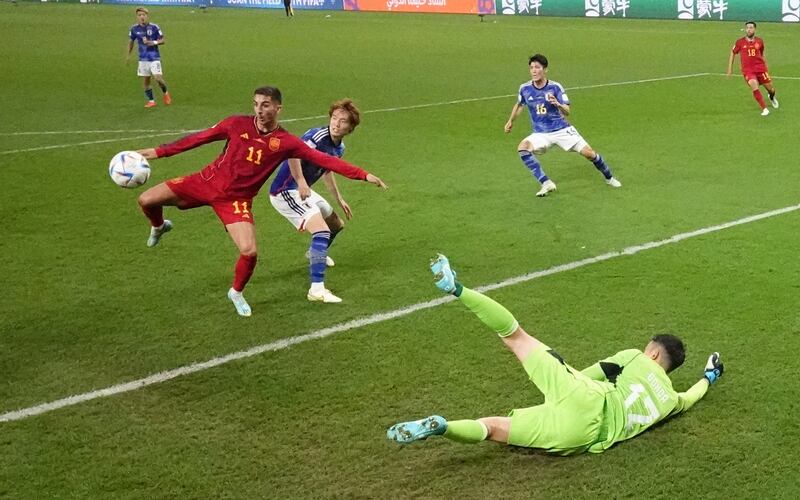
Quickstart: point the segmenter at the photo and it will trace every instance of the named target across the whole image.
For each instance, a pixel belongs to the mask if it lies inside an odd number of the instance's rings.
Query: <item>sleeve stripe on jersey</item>
[[[326,128],[321,129],[316,133],[314,134],[313,138],[314,142],[318,142],[328,136],[329,136],[329,131],[328,127],[324,127]]]

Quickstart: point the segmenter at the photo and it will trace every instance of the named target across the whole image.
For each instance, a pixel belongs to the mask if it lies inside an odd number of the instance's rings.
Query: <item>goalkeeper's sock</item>
[[[767,107],[762,94],[760,90],[756,89],[757,90],[753,90],[753,95],[756,100],[759,104],[761,108],[761,109],[765,109]]]
[[[154,101],[154,96],[152,88],[148,88],[144,91],[148,101]]]
[[[468,444],[474,444],[485,440],[488,435],[488,429],[483,422],[476,420],[458,420],[456,421],[448,421],[446,430],[443,436],[448,439],[458,442]]]
[[[163,93],[163,94],[167,94],[168,92],[168,90],[166,84],[159,83],[159,86]]]
[[[595,159],[591,160],[593,164],[598,171],[602,173],[605,179],[611,179],[613,176],[608,166],[605,162],[602,156],[598,153],[596,153]]]
[[[541,165],[534,155],[530,152],[526,150],[520,150],[518,152],[521,159],[524,164],[532,173],[537,180],[542,184],[548,180],[549,180],[548,176],[543,172]]]
[[[517,329],[519,325],[513,314],[500,304],[485,295],[462,286],[460,283],[456,283],[456,290],[454,294],[485,324],[500,336],[505,337],[509,336]]]

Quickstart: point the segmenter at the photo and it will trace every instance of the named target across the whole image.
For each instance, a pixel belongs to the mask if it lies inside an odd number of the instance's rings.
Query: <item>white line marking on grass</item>
[[[167,131],[159,134],[80,142],[81,143],[62,144],[13,150],[0,151],[0,155],[4,155],[80,146],[107,143],[185,133],[192,133],[200,130],[182,130],[180,131]],[[471,98],[423,104],[362,111],[362,114],[369,114],[413,110],[450,105],[509,98],[513,97],[517,94],[507,94],[494,96]],[[709,73],[690,74],[617,82],[579,86],[566,88],[569,91],[638,84],[691,78],[711,75]],[[317,119],[328,118],[328,115],[316,115],[282,120],[282,124]],[[34,132],[19,132],[18,135],[34,135]],[[47,134],[55,134],[58,132],[43,132]],[[113,131],[101,131],[100,134]],[[8,133],[2,135],[12,135],[15,133]],[[138,132],[133,130],[128,132]]]
[[[178,132],[170,132],[155,134],[144,135],[129,137],[107,139],[75,143],[51,145],[31,148],[12,150],[0,151],[0,155],[7,155],[19,153],[57,149],[66,148],[76,146],[90,145],[107,143],[163,136],[170,135],[177,135],[183,133],[197,132],[190,130]]]
[[[178,133],[185,132],[185,130],[149,129],[121,129],[117,130],[78,130],[56,131],[44,131],[38,132],[32,131],[10,132],[0,132],[0,136],[16,136],[39,135],[51,135],[90,134],[123,133],[148,133],[173,132]]]
[[[181,376],[199,372],[231,362],[248,358],[268,352],[278,351],[307,341],[325,338],[335,334],[405,316],[421,310],[429,309],[456,300],[452,295],[433,300],[419,303],[399,309],[349,321],[301,335],[282,339],[204,361],[153,374],[140,379],[26,408],[5,413],[0,416],[0,422],[20,420],[84,402],[140,389],[148,386],[165,382]],[[800,204],[766,212],[725,223],[675,235],[665,239],[627,247],[619,251],[615,251],[507,279],[499,282],[478,287],[474,289],[483,292],[499,289],[623,256],[631,255],[733,227],[800,210]]]
[[[800,77],[790,76],[776,76],[770,75],[770,79],[776,80],[800,80]],[[714,73],[711,75],[716,76],[727,76],[727,74],[723,73]],[[732,74],[732,76],[737,76],[737,77],[741,74]]]

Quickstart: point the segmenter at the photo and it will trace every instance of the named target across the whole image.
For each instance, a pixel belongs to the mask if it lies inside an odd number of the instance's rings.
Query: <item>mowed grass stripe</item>
[[[92,400],[132,391],[171,380],[178,377],[202,371],[234,361],[249,358],[263,353],[277,351],[312,340],[324,338],[339,333],[405,316],[421,310],[429,309],[456,300],[452,295],[437,299],[414,304],[388,312],[378,313],[371,316],[342,323],[297,336],[289,337],[204,361],[153,374],[143,378],[97,390],[67,397],[46,403],[5,413],[0,416],[0,422],[9,422],[23,419]],[[615,251],[510,278],[499,282],[478,287],[474,289],[483,292],[499,289],[623,256],[634,254],[715,232],[800,210],[800,204],[761,213],[724,223],[674,235],[670,237],[627,247],[619,251]]]
[[[182,134],[197,132],[201,129],[187,129],[183,130],[165,131],[156,134],[78,142],[43,146],[19,149],[0,151],[0,155],[6,155],[83,146],[148,138]],[[480,102],[515,97],[516,94],[504,94],[506,95],[487,96],[405,106],[362,111],[362,114],[369,114],[413,110],[475,102]],[[569,91],[638,84],[708,76],[709,73],[690,74],[597,84],[564,88]],[[328,115],[314,115],[297,118],[292,118],[281,120],[282,123],[289,123],[328,118]],[[15,133],[5,133],[0,135],[35,135],[37,132],[17,132]],[[40,134],[57,134],[57,131],[47,131]],[[98,133],[110,133],[115,131],[94,131]],[[66,130],[63,134],[75,133]],[[128,133],[136,132],[135,129]]]

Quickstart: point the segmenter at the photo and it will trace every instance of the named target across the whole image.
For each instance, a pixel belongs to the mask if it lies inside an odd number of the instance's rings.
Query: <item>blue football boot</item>
[[[430,268],[434,276],[435,283],[438,288],[444,292],[453,294],[456,289],[456,272],[450,268],[450,264],[446,256],[437,253],[437,257],[431,260]]]
[[[407,444],[419,440],[423,440],[433,435],[442,435],[446,431],[447,423],[443,417],[434,415],[420,420],[400,423],[394,425],[387,430],[387,438],[402,444]]]

